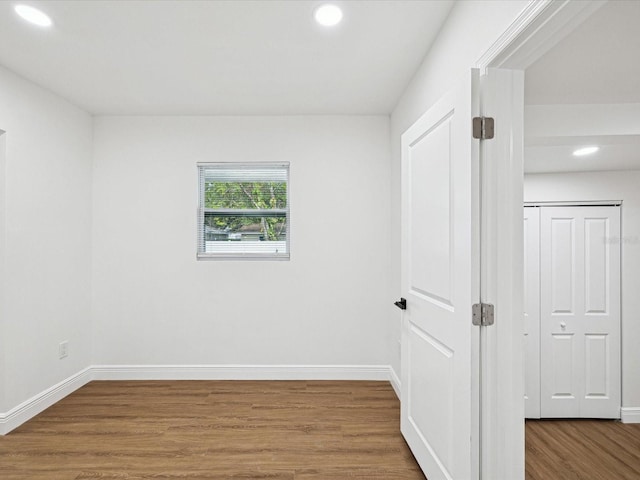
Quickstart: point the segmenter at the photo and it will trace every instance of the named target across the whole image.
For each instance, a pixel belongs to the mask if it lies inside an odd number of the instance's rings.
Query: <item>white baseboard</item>
[[[401,381],[395,370],[392,366],[389,366],[389,381],[395,392],[399,400],[401,397]]]
[[[344,380],[367,381],[389,381],[399,397],[399,379],[391,367],[386,365],[96,365],[87,368],[29,399],[5,413],[0,413],[0,435],[5,435],[92,380]]]
[[[361,380],[384,381],[389,380],[389,366],[385,365],[94,365],[92,369],[94,380]]]
[[[91,372],[91,368],[88,367],[36,395],[5,413],[0,413],[0,435],[5,435],[25,422],[29,420],[87,383],[92,379]]]
[[[621,419],[622,423],[640,423],[640,407],[621,407]]]

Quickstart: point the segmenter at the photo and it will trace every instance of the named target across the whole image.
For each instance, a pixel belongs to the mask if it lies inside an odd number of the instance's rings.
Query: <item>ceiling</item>
[[[551,105],[565,105],[564,111],[573,107],[578,114],[582,105],[595,105],[589,109],[592,115],[600,120],[601,131],[595,130],[590,122],[581,122],[579,116],[566,115],[572,124],[563,126],[555,122],[555,133],[548,132],[546,136],[538,134],[545,129],[542,125],[525,123],[525,171],[529,173],[616,170],[640,170],[640,129],[623,128],[623,124],[616,115],[621,109],[615,107],[619,104],[626,104],[640,115],[640,1],[609,1],[525,71],[525,102],[526,106]],[[595,156],[576,158],[571,155],[573,149],[588,145],[600,145],[600,150]],[[546,123],[550,117],[538,116],[531,121]],[[583,123],[585,127],[582,132],[575,126]],[[568,131],[565,136],[561,131],[564,127]],[[617,131],[610,125],[617,125]]]
[[[640,103],[640,20],[640,0],[625,0],[608,2],[563,40],[526,70],[525,104],[573,104]]]
[[[525,148],[525,169],[527,173],[575,172],[602,171],[640,170],[640,134],[621,138],[611,139],[604,137],[592,137],[587,141],[583,138],[567,142],[563,144],[550,146],[529,145]],[[577,148],[589,145],[598,145],[600,150],[593,155],[581,157],[573,157],[572,152]]]
[[[182,114],[389,114],[417,69],[453,5],[453,0],[433,1],[336,1],[344,10],[344,22],[330,29],[316,25],[311,15],[318,1],[55,1],[23,1],[41,9],[54,19],[53,29],[45,30],[28,25],[13,13],[14,1],[0,1],[0,64],[64,97],[92,114]]]

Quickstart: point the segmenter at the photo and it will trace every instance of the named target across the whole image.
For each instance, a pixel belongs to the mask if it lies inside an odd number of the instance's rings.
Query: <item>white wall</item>
[[[2,282],[0,286],[2,303],[0,316],[4,362],[0,362],[3,397],[0,412],[6,412],[24,401],[88,366],[90,362],[91,338],[90,312],[91,156],[92,120],[89,115],[60,98],[0,67],[0,129],[5,131],[6,163],[1,185],[4,225],[0,224]],[[58,343],[64,340],[69,340],[69,356],[61,361],[58,357]]]
[[[389,365],[387,348],[390,263],[389,117],[99,117],[95,119],[93,186],[93,278],[94,364],[147,365],[166,364],[320,365],[324,364]],[[206,161],[290,161],[291,261],[196,261],[197,162]]]
[[[391,150],[392,154],[391,177],[391,198],[392,220],[391,226],[392,270],[391,292],[396,297],[401,297],[400,278],[400,139],[403,132],[410,126],[434,103],[466,75],[485,52],[509,26],[529,2],[524,0],[512,0],[507,2],[501,1],[467,1],[457,2],[451,12],[436,41],[400,99],[391,116]],[[400,353],[399,349],[400,329],[400,313],[395,307],[387,307],[386,311],[393,329],[389,348],[392,353],[391,365],[399,375],[400,369]]]
[[[640,171],[627,171],[625,172],[601,172],[538,174],[525,175],[524,194],[526,202],[547,201],[563,201],[622,200],[622,260],[621,264],[622,284],[622,407],[640,408],[640,356],[637,352],[637,347],[640,343],[640,296],[637,289],[640,284]]]

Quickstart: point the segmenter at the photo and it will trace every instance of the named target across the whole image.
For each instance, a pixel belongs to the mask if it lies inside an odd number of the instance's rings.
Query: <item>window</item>
[[[247,164],[225,163],[198,164],[199,178],[198,246],[197,255],[199,259],[214,258],[242,259],[247,258],[289,259],[289,201],[288,180],[289,164],[278,164],[256,163]]]

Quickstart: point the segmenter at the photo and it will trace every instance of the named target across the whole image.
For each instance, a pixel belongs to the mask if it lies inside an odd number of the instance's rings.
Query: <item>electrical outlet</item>
[[[68,356],[68,341],[65,340],[59,344],[59,358],[62,359]]]

